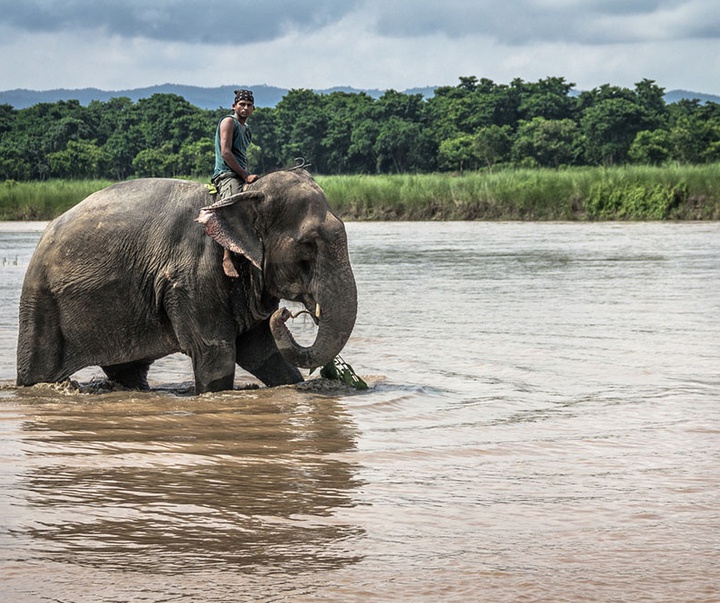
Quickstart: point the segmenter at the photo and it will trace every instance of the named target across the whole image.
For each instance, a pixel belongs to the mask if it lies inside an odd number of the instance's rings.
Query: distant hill
[[[250,88],[254,91],[256,105],[262,107],[273,107],[288,93],[288,89],[264,85],[230,85],[218,87],[202,87],[172,84],[163,84],[150,87],[122,90],[107,91],[94,88],[74,89],[60,89],[41,91],[22,89],[0,91],[0,104],[8,104],[19,110],[40,103],[54,103],[61,100],[78,100],[84,107],[94,100],[105,102],[112,98],[121,97],[128,97],[134,102],[140,99],[149,97],[157,93],[167,93],[180,95],[193,105],[205,109],[230,108],[234,90],[238,88]],[[680,90],[666,92],[665,99],[668,104],[683,99],[697,99],[703,102],[711,102],[720,103],[720,96]],[[379,98],[386,91],[377,89],[358,89],[350,87],[334,87],[327,89],[316,89],[315,92],[322,94],[337,92],[357,93],[364,92],[374,98]],[[403,90],[405,94],[421,94],[426,98],[433,97],[435,86]]]
[[[673,90],[666,93],[664,96],[666,103],[673,103],[683,99],[691,100],[696,99],[703,103],[707,102],[720,103],[720,96],[683,90]]]
[[[25,108],[40,103],[73,100],[78,100],[81,105],[87,105],[94,100],[105,102],[112,98],[127,97],[136,102],[140,99],[149,97],[157,93],[167,93],[180,95],[193,105],[206,109],[230,108],[234,89],[250,86],[231,85],[213,88],[209,88],[171,84],[164,84],[143,88],[107,91],[94,88],[74,89],[59,89],[43,91],[20,89],[0,91],[0,104],[9,104],[17,109]],[[269,86],[253,86],[257,106],[273,106],[286,94],[287,90]]]
[[[40,103],[54,103],[58,101],[77,100],[86,107],[93,100],[105,102],[112,98],[127,97],[136,102],[140,99],[149,97],[157,93],[166,93],[180,95],[193,105],[205,109],[230,108],[235,89],[242,88],[253,89],[256,107],[273,107],[288,93],[288,89],[264,85],[232,85],[210,88],[172,84],[163,84],[150,87],[122,90],[107,91],[94,88],[74,89],[60,89],[41,91],[22,89],[0,91],[0,104],[8,104],[19,110]],[[335,87],[314,92],[328,94],[333,92],[364,93],[378,99],[385,91],[370,89],[363,90],[350,87]],[[408,94],[421,93],[426,96],[432,96],[435,87],[428,87],[403,91]]]

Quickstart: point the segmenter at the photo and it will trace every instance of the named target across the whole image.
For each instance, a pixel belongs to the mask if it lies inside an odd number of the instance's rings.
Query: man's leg
[[[218,190],[218,198],[223,199],[237,193],[241,192],[244,183],[238,177],[228,177],[217,182],[216,186]],[[225,247],[222,262],[224,273],[231,278],[238,278],[239,275],[234,265],[231,252]]]

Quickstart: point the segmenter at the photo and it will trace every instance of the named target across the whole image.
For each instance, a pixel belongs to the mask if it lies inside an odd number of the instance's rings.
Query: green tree
[[[395,117],[406,121],[418,123],[422,122],[424,115],[424,101],[421,94],[404,94],[391,89],[385,92],[372,106],[372,116],[376,119],[381,120],[385,120]]]
[[[99,167],[102,155],[101,149],[92,142],[81,140],[69,140],[65,149],[48,154],[48,159],[50,167],[50,175],[59,178],[96,178],[100,176]]]
[[[0,135],[2,135],[13,130],[15,126],[16,112],[12,106],[8,104],[2,104],[0,107]]]
[[[653,80],[645,79],[635,84],[635,94],[637,104],[643,108],[644,112],[642,126],[644,130],[656,130],[667,127],[669,114],[664,98],[665,90],[657,85]]]
[[[720,161],[720,118],[713,118],[707,122],[706,127],[707,136],[706,139],[707,140],[705,148],[700,157],[706,162],[713,162]]]
[[[322,171],[323,165],[322,149],[321,144],[325,135],[326,119],[323,109],[323,98],[312,90],[304,89],[295,89],[289,91],[276,106],[275,112],[278,153],[278,157],[281,165],[291,165],[296,157],[302,157],[314,165],[317,170]]]
[[[138,152],[142,149],[143,145],[137,140],[141,136],[138,128],[132,128],[128,131],[119,131],[111,134],[107,139],[101,149],[102,153],[101,163],[103,176],[118,180],[124,179],[130,176],[133,172],[133,161]]]
[[[214,142],[212,139],[205,137],[194,142],[188,143],[182,146],[178,153],[178,161],[177,170],[179,174],[188,176],[205,177],[209,179],[212,174],[215,159]]]
[[[621,164],[627,161],[629,149],[643,122],[643,109],[633,101],[625,98],[607,98],[586,109],[581,120],[581,127],[587,142],[586,150],[587,158],[591,163],[607,165]]]
[[[377,160],[377,170],[381,173],[393,172],[400,173],[422,169],[423,159],[423,147],[428,146],[419,123],[393,116],[380,124],[378,135],[374,145],[374,149]]]
[[[475,169],[510,160],[557,167],[572,164],[619,164],[629,161],[658,164],[669,159],[690,163],[720,161],[720,104],[685,100],[666,105],[663,88],[646,78],[630,89],[607,84],[574,96],[571,83],[557,76],[531,82],[515,79],[508,86],[472,76],[461,76],[456,86],[440,86],[430,98],[389,90],[376,100],[368,95],[337,92],[322,96],[310,90],[291,90],[275,107],[257,108],[252,119],[253,143],[249,156],[252,170],[260,173],[291,164],[295,157],[303,156],[318,173],[372,173]],[[118,180],[133,176],[209,175],[214,161],[213,147],[216,124],[229,110],[206,111],[193,106],[179,95],[159,94],[134,102],[123,96],[106,102],[94,101],[84,108],[77,100],[42,103],[17,111],[8,105],[0,106],[0,178],[21,180],[66,177],[102,176]]]
[[[377,136],[374,143],[374,153],[376,157],[376,168],[379,173],[394,172],[398,173],[428,169],[436,165],[437,146],[425,128],[424,123],[426,112],[422,94],[403,94],[393,90],[387,90],[373,105],[369,116],[378,123]]]
[[[71,116],[67,116],[49,124],[44,140],[44,147],[49,152],[57,151],[65,148],[70,141],[89,140],[93,135],[93,131],[85,121]]]
[[[717,141],[716,124],[720,119],[720,104],[710,102],[702,104],[699,100],[682,100],[670,105],[668,109],[669,113],[670,129],[674,159],[687,163],[700,163],[713,160],[712,148]]]
[[[180,174],[180,165],[179,156],[172,149],[172,143],[168,142],[157,148],[146,148],[137,153],[132,163],[136,175],[140,177],[172,177]]]
[[[514,80],[511,85],[517,90],[517,96],[519,100],[518,109],[518,119],[528,121],[538,117],[548,120],[555,120],[574,119],[577,102],[570,94],[575,84],[566,81],[560,77],[549,77],[533,83]]]
[[[427,101],[427,120],[431,127],[437,145],[443,140],[456,137],[460,134],[474,134],[478,129],[494,125],[515,127],[517,119],[519,98],[517,88],[496,84],[491,80],[484,78],[480,80],[476,78],[461,78],[461,83],[454,87],[447,86],[437,88],[433,97]]]
[[[438,151],[438,164],[441,169],[458,171],[462,172],[466,169],[473,169],[477,167],[477,161],[475,151],[475,139],[472,135],[466,134],[461,134],[453,138],[443,140],[440,144]]]
[[[365,118],[354,122],[350,137],[350,142],[347,153],[347,161],[353,173],[364,173],[368,174],[377,172],[378,166],[378,157],[375,145],[380,129],[379,123],[375,120],[370,118]]]
[[[629,158],[633,163],[658,165],[668,160],[672,154],[672,138],[671,133],[667,130],[660,129],[656,130],[643,130],[637,134],[629,150]]]
[[[252,115],[250,125],[253,136],[252,153],[248,155],[248,164],[251,171],[258,173],[264,173],[282,167],[282,146],[284,138],[281,134],[278,124],[277,112],[272,108],[257,107]],[[216,122],[227,112],[223,112],[215,121]]]
[[[324,110],[326,117],[326,129],[325,136],[322,142],[322,153],[324,161],[324,173],[352,173],[363,172],[364,166],[355,166],[350,149],[353,144],[353,132],[356,126],[372,113],[374,101],[370,96],[364,93],[352,94],[341,92],[335,92],[325,97]]]
[[[579,128],[572,119],[551,120],[540,117],[536,117],[530,121],[521,121],[518,129],[512,151],[515,162],[522,163],[525,158],[531,158],[535,164],[545,167],[553,167],[557,169],[562,165],[572,165],[576,164],[581,153]]]
[[[33,172],[31,164],[28,160],[28,149],[30,142],[27,136],[16,131],[12,131],[3,134],[0,138],[0,180],[26,180],[37,179],[38,175]]]
[[[512,147],[512,132],[510,126],[506,125],[502,126],[494,125],[480,128],[473,137],[474,156],[484,163],[490,172],[496,163],[505,161],[509,158]]]
[[[94,136],[99,145],[104,145],[111,136],[124,133],[137,126],[141,117],[130,98],[126,97],[115,97],[105,102],[94,100],[89,103],[87,111],[94,126]]]
[[[139,124],[144,137],[144,145],[146,149],[159,148],[167,143],[173,152],[177,152],[183,144],[205,137],[212,136],[214,132],[213,126],[209,119],[207,114],[192,105],[179,95],[171,94],[153,94],[151,97],[139,100],[135,106],[139,116]]]

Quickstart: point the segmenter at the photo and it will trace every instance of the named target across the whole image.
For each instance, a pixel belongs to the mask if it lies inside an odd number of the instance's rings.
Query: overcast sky
[[[230,0],[0,0],[0,90],[23,88],[38,90],[93,87],[110,91],[169,83],[212,87],[233,84],[319,89],[347,85],[359,88],[404,90],[415,87],[457,84],[459,76],[475,76],[506,84],[516,77],[530,82],[550,76],[562,77],[586,90],[606,83],[629,87],[646,77],[668,90],[681,89],[720,95],[720,0],[257,0],[249,3]]]

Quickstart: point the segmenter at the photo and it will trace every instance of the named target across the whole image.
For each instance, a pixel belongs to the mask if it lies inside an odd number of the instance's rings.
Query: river
[[[150,373],[152,392],[80,392],[61,387],[14,388],[17,307],[22,277],[43,224],[0,223],[0,600],[11,602],[315,602],[319,601],[498,602],[708,602],[720,600],[720,229],[719,223],[349,223],[347,227],[359,293],[358,325],[342,356],[371,385],[367,392],[296,387],[247,389],[253,378],[239,372],[235,391],[199,396],[186,393],[192,378],[189,361],[179,354],[157,362]],[[83,384],[94,384],[100,369],[89,367],[75,377]]]

